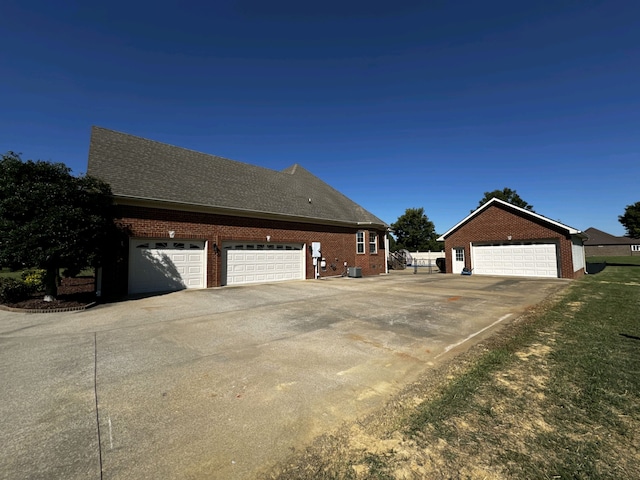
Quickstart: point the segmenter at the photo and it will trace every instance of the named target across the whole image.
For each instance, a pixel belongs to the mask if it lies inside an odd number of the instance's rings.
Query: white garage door
[[[223,285],[234,285],[271,282],[289,280],[304,280],[304,253],[303,246],[299,244],[272,244],[236,243],[226,243],[223,247]]]
[[[129,294],[183,290],[187,288],[206,288],[205,278],[206,264],[205,245],[204,241],[177,240],[159,240],[135,239],[130,242],[129,273]]]
[[[556,250],[556,244],[530,244],[526,245],[472,245],[472,265],[474,274],[517,276],[548,277],[558,278],[558,272]]]

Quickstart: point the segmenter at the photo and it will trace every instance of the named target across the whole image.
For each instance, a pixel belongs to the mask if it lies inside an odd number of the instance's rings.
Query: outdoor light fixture
[[[215,254],[217,254],[221,251],[220,250],[218,246],[217,243],[214,242],[213,246],[213,250]]]
[[[268,234],[266,237],[267,242],[270,242],[271,238],[270,234],[269,236]]]
[[[172,240],[175,236],[175,231],[169,231],[168,234],[169,232],[169,236]]]

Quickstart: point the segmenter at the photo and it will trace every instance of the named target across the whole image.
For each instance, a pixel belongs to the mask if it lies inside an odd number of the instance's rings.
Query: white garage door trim
[[[222,280],[223,285],[237,285],[257,283],[265,283],[292,280],[303,280],[305,276],[305,253],[303,244],[248,243],[244,242],[226,242],[223,246],[223,257]]]
[[[535,244],[513,244],[491,245],[472,245],[472,263],[473,273],[482,275],[521,276],[555,278],[559,277],[557,257],[557,246],[553,243],[537,243]]]
[[[172,291],[194,288],[206,288],[206,256],[205,242],[201,240],[132,239],[130,242],[128,284],[128,290],[130,294]]]

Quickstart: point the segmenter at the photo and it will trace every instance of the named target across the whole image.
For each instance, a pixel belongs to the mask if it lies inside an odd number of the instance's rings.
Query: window
[[[460,248],[456,248],[455,251],[456,261],[463,262],[464,260],[464,249]]]
[[[364,232],[357,232],[356,241],[357,250],[357,254],[364,254],[365,252],[365,247]]]
[[[631,245],[631,250],[634,252],[640,252],[640,244],[636,244],[638,245]]]
[[[377,252],[377,234],[374,232],[369,232],[369,253],[372,254],[376,254]]]

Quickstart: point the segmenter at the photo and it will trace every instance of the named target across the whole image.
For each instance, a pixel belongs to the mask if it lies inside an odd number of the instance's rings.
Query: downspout
[[[385,261],[385,274],[389,274],[388,264],[389,266],[389,260],[388,262],[390,252],[389,249],[389,243],[390,245],[389,238],[389,234],[391,230],[392,229],[388,228],[385,234],[385,238],[384,242],[385,246],[385,252],[386,256]]]

